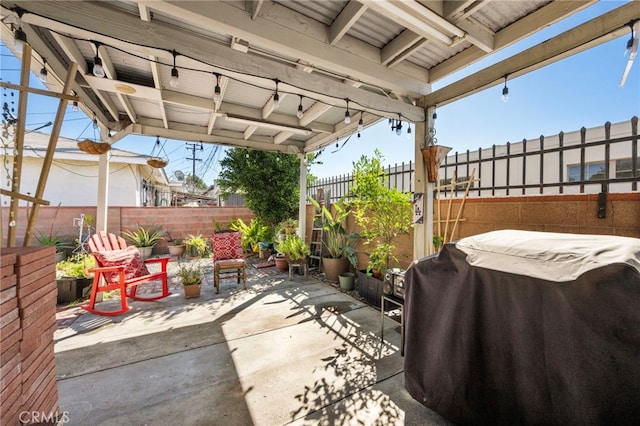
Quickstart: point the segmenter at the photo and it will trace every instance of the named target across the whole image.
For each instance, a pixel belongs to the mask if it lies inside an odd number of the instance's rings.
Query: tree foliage
[[[298,210],[299,188],[299,159],[294,155],[236,148],[228,150],[226,157],[220,162],[221,170],[218,183],[223,192],[240,192],[244,195],[247,205],[261,222],[273,226],[283,220],[294,216]]]
[[[374,157],[370,158],[363,155],[354,165],[351,192],[353,203],[356,207],[355,214],[356,223],[361,227],[361,234],[365,239],[365,243],[376,246],[370,253],[369,268],[378,269],[382,272],[388,268],[390,261],[398,261],[393,255],[395,248],[394,240],[401,234],[408,234],[411,229],[412,221],[412,208],[409,194],[403,193],[395,188],[389,189],[389,178],[382,166],[383,156],[376,148]]]
[[[206,184],[200,177],[196,176],[188,175],[185,180],[185,184],[189,187],[202,190],[207,189],[207,185]]]

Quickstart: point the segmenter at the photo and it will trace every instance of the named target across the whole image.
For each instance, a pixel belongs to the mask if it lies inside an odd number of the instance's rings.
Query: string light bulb
[[[296,116],[297,116],[298,119],[302,119],[304,116],[304,114],[302,102],[303,97],[304,96],[300,95],[300,100]]]
[[[504,78],[504,87],[502,91],[502,101],[506,103],[509,99],[509,90],[507,86],[507,75],[505,75]]]
[[[106,74],[103,67],[101,58],[99,56],[99,47],[102,45],[98,42],[93,42],[96,47],[96,54],[94,58],[93,70],[92,71],[94,75],[95,76],[99,78],[104,78]]]
[[[435,123],[435,121],[437,118],[437,113],[436,111],[437,105],[434,105],[434,108],[432,116],[432,119]]]
[[[170,80],[169,82],[171,87],[175,88],[179,87],[179,73],[177,68],[176,67],[176,57],[178,54],[175,50],[172,50],[173,60],[173,67],[171,71],[171,75]]]
[[[629,25],[631,29],[631,36],[629,40],[627,42],[625,51],[624,56],[629,58],[632,53],[634,45],[634,23],[630,23]]]
[[[408,140],[412,140],[412,130],[410,124],[408,124],[407,133],[406,132],[407,138]]]
[[[14,47],[18,55],[22,55],[23,50],[24,46],[27,42],[27,38],[26,33],[21,29],[23,28],[19,27],[15,29],[14,38]]]
[[[220,74],[217,73],[215,74],[216,78],[216,87],[215,85],[213,100],[215,104],[219,104],[222,100],[221,89],[219,84]]]
[[[349,100],[347,97],[346,102],[346,109],[345,113],[344,122],[346,124],[350,124],[351,120],[351,118],[349,108]]]
[[[359,136],[359,132],[363,131],[364,127],[363,116],[362,110],[360,113],[360,118],[358,122],[358,138]]]
[[[39,77],[40,81],[44,84],[46,84],[48,80],[48,72],[46,68],[46,62],[47,64],[46,58],[42,58],[43,60],[43,66],[41,70],[40,69]]]
[[[77,112],[79,109],[78,101],[73,101],[72,106],[72,110],[73,112]]]
[[[280,105],[280,99],[278,91],[278,87],[279,81],[278,79],[275,79],[275,83],[276,87],[275,89],[275,93],[273,97],[273,105],[274,109],[278,109]]]
[[[15,23],[16,28],[14,34],[14,48],[19,57],[21,56],[23,51],[24,46],[27,42],[27,37],[25,33],[22,28],[22,17],[25,11],[21,8],[16,6],[15,11],[18,17]]]
[[[397,123],[395,127],[396,135],[400,136],[402,133],[402,125],[401,116],[402,115],[398,114],[399,118],[398,117]]]

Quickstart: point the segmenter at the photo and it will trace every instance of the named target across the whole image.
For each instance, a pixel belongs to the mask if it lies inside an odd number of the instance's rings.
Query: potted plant
[[[246,252],[255,253],[259,253],[260,249],[260,242],[267,242],[271,240],[273,236],[273,228],[264,224],[258,219],[252,219],[248,226],[242,219],[238,218],[231,221],[229,225],[229,228],[234,231],[241,232],[243,247]]]
[[[48,235],[41,232],[38,236],[37,239],[40,245],[45,246],[54,246],[56,251],[55,254],[55,261],[56,263],[60,262],[64,260],[66,256],[66,249],[71,247],[67,244],[61,239],[57,235],[57,233],[49,234]]]
[[[340,287],[342,290],[349,291],[353,290],[355,282],[355,273],[351,272],[344,272],[339,275],[339,279]]]
[[[173,257],[179,257],[183,255],[185,251],[185,245],[181,238],[173,238],[167,230],[165,240],[167,242],[167,246],[169,251],[169,254]]]
[[[202,234],[198,233],[199,234],[190,234],[185,238],[184,243],[186,247],[187,255],[190,257],[198,258],[202,258],[206,256],[209,251],[209,248],[207,240]]]
[[[261,259],[266,260],[271,256],[272,252],[270,243],[266,241],[264,241],[259,243],[260,257]]]
[[[56,280],[58,292],[57,299],[57,303],[66,303],[81,299],[89,295],[93,279],[93,277],[89,270],[95,267],[95,258],[90,254],[83,253],[73,255],[62,261],[56,263]]]
[[[276,247],[277,251],[287,257],[288,261],[291,263],[303,263],[311,252],[309,247],[302,238],[294,234],[292,235],[287,235],[283,241],[276,243]]]
[[[285,239],[287,235],[292,235],[297,233],[299,224],[298,220],[293,218],[289,218],[282,221],[278,224],[276,228],[279,242]]]
[[[185,298],[196,298],[200,296],[204,273],[203,269],[198,261],[190,263],[184,262],[180,264],[177,274],[180,278],[184,289]]]
[[[337,283],[339,280],[339,274],[345,272],[349,271],[350,265],[357,267],[358,263],[355,245],[360,238],[359,234],[346,232],[346,220],[350,213],[347,205],[342,198],[333,204],[334,214],[325,206],[320,204],[310,196],[309,199],[316,209],[322,213],[322,221],[313,225],[323,229],[324,234],[323,241],[327,256],[323,256],[322,261],[327,281]]]
[[[147,228],[138,225],[138,227],[134,230],[126,230],[122,232],[123,236],[139,249],[140,252],[143,259],[150,257],[153,248],[158,242],[164,238],[165,233],[161,228],[153,226]]]

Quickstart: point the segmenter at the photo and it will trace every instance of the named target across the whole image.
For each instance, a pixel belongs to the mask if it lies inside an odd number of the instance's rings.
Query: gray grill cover
[[[405,387],[415,399],[455,423],[516,424],[640,424],[640,274],[637,269],[640,239],[620,238],[619,244],[635,246],[625,252],[635,259],[613,259],[610,252],[596,244],[591,260],[601,252],[608,264],[595,266],[572,280],[559,282],[535,277],[536,273],[516,274],[472,265],[467,262],[467,254],[452,244],[446,244],[440,254],[415,261],[405,275],[406,290],[405,301]],[[530,233],[531,239],[553,239],[556,234]],[[509,242],[505,241],[504,248],[491,248],[509,255]]]

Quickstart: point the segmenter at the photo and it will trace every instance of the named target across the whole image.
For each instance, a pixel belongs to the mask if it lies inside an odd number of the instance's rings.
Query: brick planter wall
[[[8,426],[35,423],[58,413],[58,397],[57,393],[53,335],[56,328],[56,297],[57,293],[53,247],[35,248],[3,248],[0,258],[1,271],[0,290],[0,424]]]

